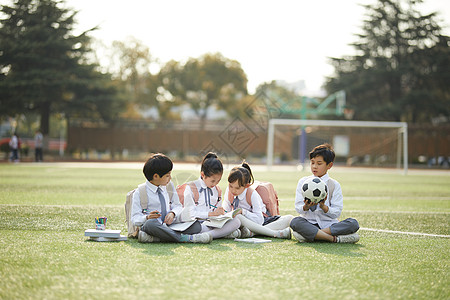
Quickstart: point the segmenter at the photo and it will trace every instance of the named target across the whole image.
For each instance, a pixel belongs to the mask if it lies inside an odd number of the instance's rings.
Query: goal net
[[[408,167],[407,130],[407,123],[403,122],[334,121],[328,120],[304,120],[282,119],[270,119],[268,127],[267,158],[267,167],[272,166],[275,162],[288,161],[304,164],[309,158],[308,154],[311,149],[320,144],[327,143],[332,145],[336,154],[335,162],[352,166],[395,167],[403,170],[406,175]]]

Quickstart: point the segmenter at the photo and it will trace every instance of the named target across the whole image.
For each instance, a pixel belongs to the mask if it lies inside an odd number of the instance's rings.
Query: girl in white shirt
[[[241,237],[250,237],[254,234],[272,237],[291,239],[291,232],[289,226],[291,220],[294,216],[279,216],[265,217],[267,210],[258,192],[249,187],[255,182],[249,165],[244,161],[241,166],[235,167],[231,170],[228,179],[229,185],[225,193],[223,203],[223,208],[228,211],[233,210],[235,218],[240,220],[242,225],[240,229],[241,231]],[[251,193],[251,205],[247,200],[247,193]]]
[[[223,171],[223,167],[222,163],[215,153],[210,152],[202,159],[200,178],[187,184],[184,193],[184,207],[189,208],[191,216],[203,220],[207,219],[209,217],[217,216],[225,214],[225,211],[222,206],[221,195],[221,191],[218,185],[222,177]],[[224,224],[222,228],[213,227],[207,226],[202,223],[202,229],[201,233],[207,232],[215,239],[226,237],[227,238],[236,238],[240,236],[240,229],[241,223],[239,219],[231,219]]]

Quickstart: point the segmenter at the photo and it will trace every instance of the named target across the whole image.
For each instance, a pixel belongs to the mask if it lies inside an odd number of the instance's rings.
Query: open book
[[[203,222],[204,225],[218,228],[222,228],[226,222],[233,218],[232,215],[233,212],[231,211],[223,215],[217,216],[208,217],[204,223]]]

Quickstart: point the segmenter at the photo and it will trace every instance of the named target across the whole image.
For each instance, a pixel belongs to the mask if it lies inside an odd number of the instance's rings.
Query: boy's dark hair
[[[205,177],[209,177],[216,174],[222,174],[223,172],[223,165],[222,163],[216,154],[212,152],[208,152],[205,156],[202,161],[201,166],[201,170],[205,176]]]
[[[331,145],[327,143],[320,145],[315,147],[309,154],[310,159],[314,158],[318,156],[322,156],[325,162],[328,164],[332,162],[334,162],[335,156],[334,150],[333,150]]]
[[[145,163],[143,168],[143,172],[147,180],[150,181],[153,179],[154,174],[158,174],[161,177],[168,173],[172,170],[173,166],[173,163],[170,158],[163,154],[159,153],[155,154],[153,154]]]
[[[235,182],[237,180],[240,187],[245,185],[248,184],[253,184],[254,180],[249,164],[246,162],[244,160],[241,166],[235,167],[231,170],[229,175],[228,178],[228,182],[231,183]]]

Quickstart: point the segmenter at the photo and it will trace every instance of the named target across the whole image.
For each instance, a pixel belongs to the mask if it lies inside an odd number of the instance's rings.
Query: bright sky
[[[284,80],[290,82],[305,80],[307,90],[317,91],[325,81],[325,77],[332,74],[333,68],[328,63],[327,57],[340,57],[353,54],[353,48],[347,44],[357,41],[354,34],[359,33],[365,10],[358,4],[374,4],[377,0],[316,0],[312,1],[302,0],[168,0],[66,0],[68,6],[78,11],[78,29],[83,30],[99,25],[100,29],[91,35],[108,44],[115,40],[125,41],[126,37],[133,36],[149,47],[152,55],[164,62],[171,60],[184,61],[191,57],[198,57],[206,53],[220,52],[227,58],[239,61],[248,78],[248,89],[251,94],[260,83],[276,80]],[[450,0],[427,0],[420,7],[423,13],[438,11],[447,35],[450,35]]]

